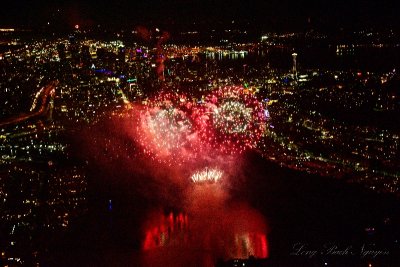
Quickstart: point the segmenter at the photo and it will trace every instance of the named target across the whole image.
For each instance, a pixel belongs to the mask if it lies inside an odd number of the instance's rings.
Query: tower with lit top
[[[293,67],[292,72],[293,70],[293,76],[296,81],[297,79],[297,56],[298,54],[294,52],[293,54],[292,52],[293,62]]]

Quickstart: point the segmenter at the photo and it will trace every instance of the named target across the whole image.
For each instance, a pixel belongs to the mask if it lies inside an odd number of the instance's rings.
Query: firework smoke
[[[230,187],[240,184],[239,180],[246,178],[242,176],[240,153],[247,149],[251,149],[263,131],[266,121],[264,107],[253,96],[245,93],[241,87],[220,89],[206,98],[207,102],[200,107],[181,94],[164,92],[142,105],[133,106],[129,111],[119,117],[115,117],[110,124],[99,127],[100,131],[87,133],[87,158],[96,162],[94,168],[101,168],[101,174],[107,177],[105,183],[130,189],[133,197],[147,204],[153,211],[142,215],[141,242],[142,252],[141,266],[214,266],[218,259],[247,258],[252,255],[258,258],[268,258],[267,226],[263,217],[243,201],[235,200],[230,193]]]
[[[225,260],[234,258],[245,259],[251,256],[258,258],[268,258],[268,247],[266,235],[267,227],[263,217],[257,212],[244,203],[231,200],[224,183],[194,182],[187,186],[184,195],[182,208],[186,214],[175,215],[171,213],[167,215],[160,214],[151,216],[145,223],[145,237],[143,247],[145,251],[142,264],[146,266],[193,266],[215,266],[216,260]],[[210,177],[215,175],[221,176],[222,172],[217,169],[206,168],[192,174]],[[176,255],[178,250],[180,254]]]

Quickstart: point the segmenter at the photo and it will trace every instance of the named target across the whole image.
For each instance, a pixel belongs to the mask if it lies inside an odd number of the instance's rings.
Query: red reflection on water
[[[209,254],[213,254],[212,250],[227,250],[224,254],[234,258],[238,258],[245,259],[251,256],[258,258],[268,258],[268,246],[266,234],[261,232],[248,232],[241,230],[241,233],[237,233],[228,231],[224,232],[195,233],[190,227],[189,223],[188,215],[182,213],[176,214],[171,213],[168,215],[162,215],[158,217],[160,221],[149,221],[145,231],[143,246],[143,251],[153,250],[159,248],[169,248],[173,247],[180,248],[184,247],[188,249],[199,250],[203,250]],[[227,232],[231,232],[230,236],[226,234]],[[227,224],[226,228],[231,227]]]
[[[180,213],[175,216],[172,212],[167,216],[164,215],[160,216],[160,220],[156,226],[152,226],[147,228],[145,232],[145,238],[143,244],[143,250],[148,250],[173,244],[173,243],[184,244],[185,240],[187,240],[186,235],[187,235],[188,221],[187,215]]]

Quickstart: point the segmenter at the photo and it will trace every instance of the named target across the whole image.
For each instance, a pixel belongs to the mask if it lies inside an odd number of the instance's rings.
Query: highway
[[[44,85],[43,89],[40,94],[39,97],[41,97],[41,103],[40,108],[36,109],[29,113],[24,114],[20,114],[19,116],[6,119],[2,121],[0,121],[0,127],[9,126],[7,125],[17,124],[33,118],[44,116],[48,111],[48,108],[51,97],[54,97],[55,93],[55,89],[59,83],[59,80],[54,80],[56,81],[52,81],[45,86]]]

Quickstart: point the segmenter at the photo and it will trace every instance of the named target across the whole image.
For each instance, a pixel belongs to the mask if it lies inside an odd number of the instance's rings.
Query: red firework
[[[218,89],[206,97],[206,101],[192,113],[196,125],[203,144],[208,144],[224,153],[231,154],[240,153],[247,149],[254,148],[257,142],[261,137],[266,128],[267,116],[266,108],[263,103],[258,101],[254,94],[239,86],[227,86]]]

